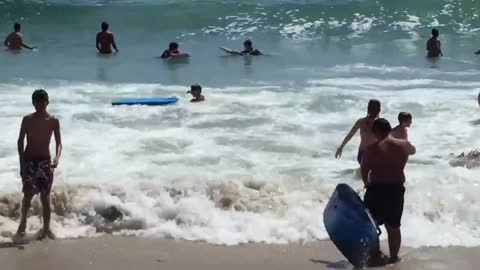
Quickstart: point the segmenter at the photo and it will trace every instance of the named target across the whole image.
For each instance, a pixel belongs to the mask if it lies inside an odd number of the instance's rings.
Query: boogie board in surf
[[[177,97],[156,97],[152,98],[125,98],[119,99],[112,101],[112,105],[148,105],[152,106],[161,105],[166,105],[175,103],[180,99]]]
[[[241,55],[242,54],[234,50],[224,47],[220,47],[218,48],[229,54],[237,55]]]
[[[380,231],[371,217],[363,202],[355,191],[351,187],[346,184],[339,184],[332,195],[324,211],[323,217],[325,226],[331,240],[352,265],[360,268],[364,266],[368,259],[370,252],[378,238]]]

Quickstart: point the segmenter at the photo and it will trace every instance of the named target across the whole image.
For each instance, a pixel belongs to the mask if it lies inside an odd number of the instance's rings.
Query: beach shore
[[[227,269],[232,270],[239,269],[349,269],[353,268],[336,249],[330,241],[321,241],[306,245],[291,244],[287,245],[248,244],[233,246],[213,245],[201,242],[195,242],[167,239],[153,239],[138,237],[107,236],[96,238],[35,242],[25,246],[14,246],[8,243],[0,243],[0,261],[2,270],[53,269],[71,269],[75,270],[86,269],[179,269],[214,270]],[[480,247],[471,248],[459,247],[433,248],[403,248],[401,251],[402,263],[377,269],[404,270],[419,269],[444,269],[467,270],[478,269],[479,261]]]

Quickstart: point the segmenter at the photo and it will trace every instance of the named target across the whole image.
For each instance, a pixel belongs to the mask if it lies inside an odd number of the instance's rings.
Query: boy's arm
[[[7,48],[9,45],[9,41],[8,43],[9,37],[10,36],[7,36],[4,41],[4,44]]]
[[[25,116],[22,120],[20,131],[17,143],[17,147],[19,156],[20,169],[20,173],[22,176],[25,161],[24,160],[24,142],[26,134],[26,123]]]
[[[62,148],[61,135],[60,128],[60,124],[58,119],[55,119],[54,126],[54,131],[53,129],[56,145],[56,155],[53,162],[52,166],[55,168],[58,164],[59,160],[61,156]]]
[[[360,127],[361,119],[359,119],[351,129],[350,131],[344,139],[341,144],[338,148],[335,156],[336,158],[340,158],[344,147],[352,138],[356,133]]]
[[[101,49],[99,45],[100,43],[99,34],[97,34],[96,39],[95,45],[98,51],[102,50]]]

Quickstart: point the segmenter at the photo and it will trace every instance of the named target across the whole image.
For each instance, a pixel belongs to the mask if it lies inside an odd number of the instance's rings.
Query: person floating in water
[[[7,36],[4,42],[4,44],[8,49],[13,50],[20,50],[24,48],[32,50],[36,48],[35,47],[31,47],[27,45],[23,42],[23,35],[21,32],[21,24],[19,23],[14,23],[13,27],[14,31]]]
[[[408,140],[408,127],[409,129],[412,123],[412,116],[410,113],[406,112],[400,112],[398,116],[399,125],[392,129],[391,135],[395,138]]]
[[[117,47],[115,42],[113,33],[112,33],[108,31],[110,25],[106,22],[102,22],[101,27],[101,32],[97,33],[96,40],[96,47],[100,54],[111,54],[112,52],[112,47],[118,53],[119,51]]]
[[[374,122],[379,116],[381,110],[381,106],[380,101],[373,99],[368,102],[368,111],[367,116],[362,118],[358,119],[339,147],[337,149],[335,156],[337,159],[341,157],[343,149],[348,142],[349,142],[360,128],[360,133],[361,139],[359,148],[357,158],[358,163],[361,163],[363,153],[368,146],[376,142],[376,137],[372,134],[371,129]]]
[[[43,229],[39,236],[39,240],[47,237],[53,239],[56,237],[50,230],[50,217],[51,213],[50,204],[50,193],[54,176],[54,171],[58,165],[62,150],[62,146],[59,120],[47,112],[47,107],[49,103],[49,98],[46,91],[40,89],[33,92],[32,97],[32,103],[35,108],[35,112],[24,117],[22,121],[18,142],[18,149],[20,165],[20,174],[22,179],[24,196],[23,198],[21,211],[22,217],[18,228],[16,237],[24,237],[27,223],[27,216],[32,199],[35,195],[40,194],[43,210]],[[56,142],[56,155],[52,163],[49,148],[52,134],[53,134]],[[28,140],[25,148],[24,143],[25,138]]]
[[[404,169],[409,156],[416,153],[415,147],[406,140],[396,139],[391,135],[391,127],[389,123],[386,119],[376,119],[373,124],[372,131],[376,138],[377,142],[367,147],[364,154],[361,164],[361,176],[366,188],[364,198],[364,202],[378,225],[384,225],[387,231],[390,255],[389,259],[381,252],[378,238],[367,263],[368,266],[378,266],[399,261],[398,255],[401,244],[401,233],[400,229],[404,203],[404,197],[405,189],[404,184],[405,180]]]
[[[242,55],[255,55],[253,56],[263,55],[261,52],[253,47],[253,44],[251,40],[246,40],[243,44],[244,46],[244,50],[239,53]]]
[[[441,56],[443,57],[443,54],[441,48],[441,42],[438,40],[439,32],[438,30],[434,28],[431,32],[432,33],[432,37],[428,40],[426,46],[427,52],[427,56],[431,58],[435,58]]]
[[[202,94],[202,88],[200,85],[196,84],[193,84],[190,89],[187,93],[190,93],[192,96],[194,98],[189,101],[192,102],[194,103],[197,102],[201,102],[205,101],[205,97]]]
[[[169,48],[162,53],[161,58],[165,59],[170,58],[181,56],[187,57],[190,55],[187,53],[181,53],[179,50],[179,44],[176,42],[172,42],[169,44]]]

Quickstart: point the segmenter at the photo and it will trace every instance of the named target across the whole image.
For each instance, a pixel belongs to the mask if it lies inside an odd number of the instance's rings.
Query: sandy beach
[[[52,269],[184,269],[210,270],[225,269],[233,270],[238,269],[352,269],[351,265],[345,261],[342,256],[329,241],[321,241],[313,244],[303,245],[292,244],[282,245],[249,244],[233,246],[223,246],[204,243],[165,239],[152,239],[137,237],[108,236],[96,238],[37,242],[21,247],[6,243],[0,244],[0,261],[2,270]],[[450,247],[446,248],[403,248],[401,254],[403,261],[396,265],[375,269],[407,270],[414,269],[445,269],[466,270],[478,269],[480,248]]]

